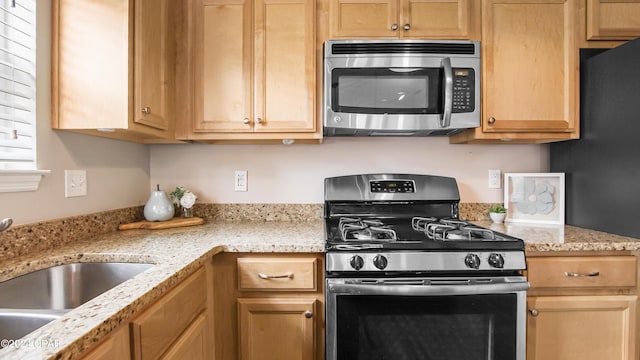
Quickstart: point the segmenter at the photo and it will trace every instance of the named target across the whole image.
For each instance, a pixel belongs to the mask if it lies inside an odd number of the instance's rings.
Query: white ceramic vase
[[[173,218],[175,209],[173,204],[170,200],[166,192],[160,190],[152,191],[152,192],[144,208],[144,216],[147,221],[165,221]]]

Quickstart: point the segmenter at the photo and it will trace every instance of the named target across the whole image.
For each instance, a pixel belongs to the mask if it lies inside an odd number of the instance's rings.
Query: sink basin
[[[77,307],[123,282],[152,267],[153,264],[106,262],[108,263],[75,263],[56,266],[32,272],[0,283],[0,309],[51,309],[55,310],[72,309]]]
[[[40,310],[0,310],[0,339],[13,340],[18,339],[56,319],[63,315],[65,311]],[[0,342],[0,348],[4,347],[5,342]]]
[[[151,268],[154,264],[138,263],[122,263],[109,262],[105,263],[75,263],[51,267],[29,273],[0,283],[0,339],[18,339],[56,319],[73,309],[144,271]]]

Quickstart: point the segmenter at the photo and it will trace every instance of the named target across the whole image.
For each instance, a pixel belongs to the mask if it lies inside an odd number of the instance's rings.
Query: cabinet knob
[[[411,25],[409,24],[405,24],[403,27],[404,30],[407,31],[411,29]]]
[[[256,119],[257,124],[262,124],[264,123],[262,119],[262,118],[259,117],[257,118]]]
[[[493,125],[495,123],[496,119],[494,117],[490,117],[488,120],[488,124]]]
[[[151,111],[150,107],[146,106],[148,107],[143,107],[141,110],[141,111],[143,114],[147,115],[151,113]]]
[[[250,124],[250,119],[248,118],[244,118],[243,120],[243,124],[248,125]]]
[[[305,319],[306,318],[311,318],[313,315],[314,314],[310,311],[308,310],[304,312]]]
[[[529,309],[529,313],[530,311],[531,316],[536,317],[539,315],[539,311],[536,309]]]
[[[396,31],[398,28],[398,24],[395,24],[395,23],[391,25],[391,30]]]

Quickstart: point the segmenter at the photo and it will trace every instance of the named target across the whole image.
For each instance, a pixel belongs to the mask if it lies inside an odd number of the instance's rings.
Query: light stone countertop
[[[0,281],[32,271],[55,265],[75,262],[106,261],[155,263],[154,267],[99,296],[23,338],[21,346],[0,349],[0,359],[76,359],[79,354],[104,338],[104,336],[160,297],[169,289],[218,252],[283,252],[318,253],[324,250],[324,226],[322,221],[302,222],[267,221],[253,222],[238,222],[214,222],[199,226],[160,230],[132,230],[112,233],[65,245],[55,250],[2,263],[0,270]],[[640,250],[640,240],[570,226],[552,227],[500,224],[478,221],[476,224],[525,239],[527,252],[562,251],[603,251]]]

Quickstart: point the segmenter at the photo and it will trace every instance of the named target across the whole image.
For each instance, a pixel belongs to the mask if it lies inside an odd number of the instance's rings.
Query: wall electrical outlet
[[[234,180],[234,190],[240,192],[247,192],[248,174],[246,170],[237,170],[235,171]]]
[[[87,196],[87,185],[86,170],[65,170],[65,197],[72,197]]]
[[[500,189],[501,187],[501,170],[499,169],[489,169],[488,172],[488,188],[493,189]]]

